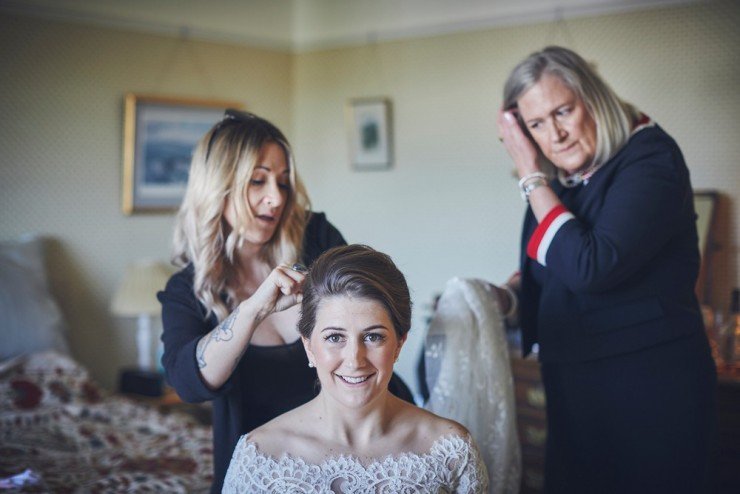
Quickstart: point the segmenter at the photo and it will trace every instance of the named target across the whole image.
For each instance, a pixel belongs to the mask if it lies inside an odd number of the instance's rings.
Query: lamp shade
[[[155,294],[164,288],[171,274],[167,266],[158,261],[148,260],[143,260],[131,264],[127,267],[123,278],[111,302],[111,312],[120,316],[134,316],[159,314],[160,306]]]

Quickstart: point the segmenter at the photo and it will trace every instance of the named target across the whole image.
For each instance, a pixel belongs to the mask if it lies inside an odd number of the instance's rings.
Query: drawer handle
[[[527,403],[533,406],[541,408],[545,406],[545,398],[544,391],[540,388],[529,388],[526,392],[526,397]]]
[[[532,426],[527,426],[524,430],[526,441],[528,443],[537,446],[543,446],[545,443],[547,433],[545,429]]]

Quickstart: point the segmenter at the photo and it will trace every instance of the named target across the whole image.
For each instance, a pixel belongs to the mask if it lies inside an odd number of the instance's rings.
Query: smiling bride
[[[478,450],[468,432],[462,425],[435,415],[395,397],[388,390],[388,382],[411,325],[411,303],[406,280],[389,257],[366,246],[352,245],[331,249],[317,259],[305,277],[299,329],[310,366],[316,366],[321,390],[316,398],[241,437],[236,447],[226,476],[223,492],[276,493],[378,493],[382,492],[483,493],[487,491],[488,477]]]

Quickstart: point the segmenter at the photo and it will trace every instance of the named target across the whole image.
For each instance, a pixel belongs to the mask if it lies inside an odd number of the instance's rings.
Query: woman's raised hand
[[[540,170],[537,161],[538,154],[537,149],[529,137],[520,126],[517,120],[516,111],[512,110],[505,111],[500,108],[497,121],[498,126],[499,138],[514,162],[519,178]]]
[[[279,312],[289,308],[298,303],[302,300],[302,287],[305,276],[305,272],[290,267],[286,265],[279,265],[271,271],[271,272],[255,292],[250,299],[258,308],[258,317],[260,320],[275,312]]]

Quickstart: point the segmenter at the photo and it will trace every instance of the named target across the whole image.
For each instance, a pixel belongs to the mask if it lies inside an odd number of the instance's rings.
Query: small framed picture
[[[226,101],[190,99],[140,95],[130,93],[125,96],[124,123],[123,178],[122,210],[126,214],[145,212],[165,212],[177,210],[185,193],[193,151],[200,138],[222,117],[226,108],[242,109],[241,103]]]
[[[353,168],[360,170],[371,170],[388,169],[392,166],[391,111],[391,105],[389,100],[384,98],[366,98],[364,99],[351,99],[347,105],[347,123],[349,135],[350,158]]]

